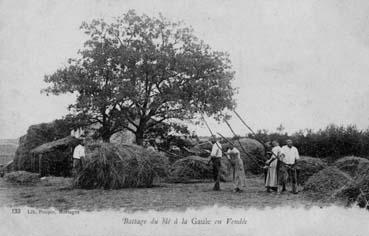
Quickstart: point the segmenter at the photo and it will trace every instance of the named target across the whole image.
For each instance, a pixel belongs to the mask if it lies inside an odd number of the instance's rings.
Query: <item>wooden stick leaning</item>
[[[255,164],[259,165],[257,166],[261,168],[261,167],[258,162],[257,159],[250,154],[244,149],[242,145],[241,144],[241,148],[244,153],[249,157],[251,158],[251,160],[255,162]],[[232,145],[235,145],[232,142],[221,134],[220,133],[216,133],[220,136],[226,141]]]

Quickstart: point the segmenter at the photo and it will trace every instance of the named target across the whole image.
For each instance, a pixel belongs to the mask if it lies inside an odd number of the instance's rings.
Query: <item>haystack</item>
[[[190,156],[177,160],[171,167],[169,171],[169,182],[178,182],[185,183],[197,181],[202,180],[208,180],[213,178],[213,172],[211,163],[208,164],[210,158],[205,158],[197,156]],[[231,167],[229,161],[224,157],[222,157],[221,164],[221,181],[231,181]]]
[[[22,170],[31,172],[35,171],[32,165],[32,156],[29,151],[35,148],[42,144],[50,142],[67,136],[70,134],[70,130],[64,124],[62,120],[57,120],[50,123],[44,123],[30,126],[27,131],[27,134],[23,136],[19,139],[19,145],[16,151],[14,159],[14,168],[17,170]]]
[[[307,181],[304,187],[304,191],[309,193],[314,196],[317,196],[323,198],[327,198],[331,197],[334,193],[336,191],[343,187],[351,181],[351,178],[346,174],[335,167],[328,167],[311,176]]]
[[[42,176],[50,175],[57,176],[62,176],[66,177],[71,175],[72,169],[72,158],[74,149],[77,145],[81,143],[81,140],[71,136],[67,137],[43,144],[30,151],[31,156],[31,166],[33,171],[38,172]]]
[[[210,165],[208,165],[208,160],[210,159],[197,156],[189,156],[184,158],[180,159],[175,162],[174,162],[169,171],[169,177],[171,181],[176,182],[188,182],[194,179],[211,179],[213,175],[212,174],[212,169]]]
[[[245,169],[245,172],[249,172],[253,174],[259,174],[263,172],[263,169],[259,167],[264,163],[265,159],[265,149],[262,143],[254,139],[248,138],[241,138],[237,140],[231,140],[235,146],[241,153],[241,157],[243,161]],[[209,156],[212,145],[210,142],[204,142],[203,144],[194,146],[191,150],[199,156]],[[222,140],[221,144],[222,144],[223,151],[226,151],[229,143],[223,140]]]
[[[353,205],[351,204],[357,203],[357,205],[363,208],[366,207],[369,211],[369,173],[367,173],[355,181],[353,181],[346,187],[339,191],[335,196],[335,198],[341,200],[345,201],[348,205]]]
[[[327,167],[327,165],[322,159],[310,157],[308,156],[301,156],[299,160],[296,165],[296,167],[298,170],[299,175],[299,179],[298,180],[300,184],[304,184],[311,176],[323,169]]]
[[[15,184],[28,185],[32,185],[37,183],[41,181],[40,180],[39,175],[34,173],[23,171],[14,171],[16,172],[12,172],[5,174],[5,180],[10,183]]]
[[[148,151],[141,146],[124,144],[116,144],[102,143],[97,145],[98,147],[90,153],[88,155],[88,161],[82,171],[78,174],[74,180],[74,186],[77,188],[93,189],[95,188],[114,189],[134,187],[149,187],[153,186],[154,177],[166,177],[168,166],[168,161],[165,156],[158,152],[152,152]]]
[[[368,159],[352,156],[349,156],[338,159],[334,164],[335,166],[342,171],[350,175],[351,177],[356,178],[361,176],[369,172],[369,161]]]

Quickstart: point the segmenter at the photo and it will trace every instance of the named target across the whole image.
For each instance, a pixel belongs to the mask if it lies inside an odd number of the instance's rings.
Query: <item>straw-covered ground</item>
[[[184,184],[163,183],[157,186],[150,188],[133,188],[114,190],[92,189],[94,190],[76,189],[71,188],[72,182],[70,178],[55,177],[47,178],[33,186],[8,184],[4,179],[0,178],[0,202],[1,206],[26,206],[40,208],[75,209],[84,210],[119,209],[124,208],[129,211],[155,209],[155,210],[174,209],[182,210],[191,207],[196,207],[211,206],[215,204],[222,206],[237,207],[272,207],[285,205],[294,206],[323,206],[330,203],[319,201],[313,201],[303,192],[296,195],[289,193],[278,195],[274,193],[266,193],[263,184],[263,177],[249,176],[247,179],[247,187],[243,193],[236,193],[232,192],[232,183],[221,183],[222,191],[216,192],[211,190],[212,186],[212,182]]]

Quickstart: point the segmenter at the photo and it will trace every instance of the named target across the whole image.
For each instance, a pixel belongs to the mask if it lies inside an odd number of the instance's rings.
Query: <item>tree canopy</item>
[[[76,102],[70,106],[70,110],[80,117],[84,117],[88,122],[101,124],[98,133],[106,141],[114,133],[125,129],[135,133],[137,143],[141,144],[146,131],[161,123],[175,119],[188,120],[194,119],[198,114],[203,113],[209,116],[219,116],[224,109],[233,109],[235,105],[233,98],[235,91],[231,83],[234,75],[228,53],[212,50],[210,46],[195,36],[192,28],[186,26],[181,22],[172,22],[160,15],[156,17],[150,17],[146,15],[138,15],[135,11],[131,10],[109,23],[102,19],[96,19],[89,23],[83,22],[80,28],[88,37],[77,58],[69,59],[67,66],[58,70],[53,74],[45,76],[45,81],[50,84],[43,92],[54,94],[72,93],[77,96]]]

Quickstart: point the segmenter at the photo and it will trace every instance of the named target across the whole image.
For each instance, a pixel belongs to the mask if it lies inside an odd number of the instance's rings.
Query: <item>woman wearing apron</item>
[[[239,150],[232,144],[231,145],[226,154],[232,165],[233,169],[233,177],[234,191],[237,192],[242,192],[242,189],[245,185],[246,178],[242,159],[241,159]]]

